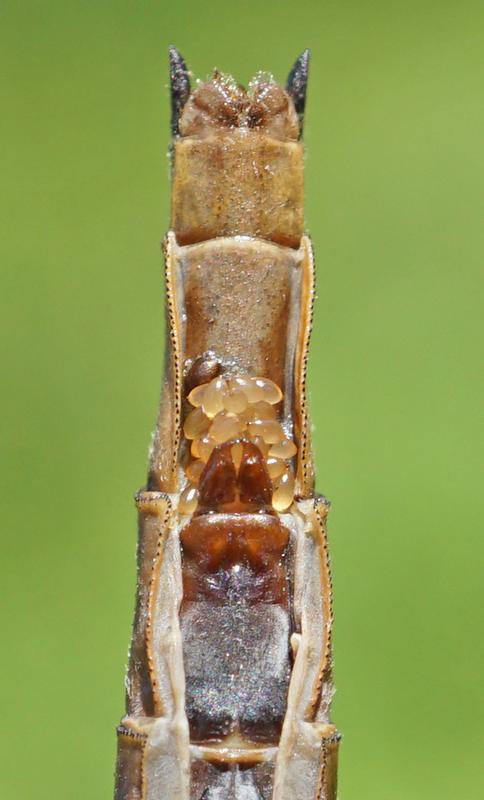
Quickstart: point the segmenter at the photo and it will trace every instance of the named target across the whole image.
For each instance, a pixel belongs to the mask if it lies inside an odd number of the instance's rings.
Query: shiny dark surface
[[[237,511],[241,512],[260,511],[269,511],[272,497],[272,483],[268,473],[264,458],[258,447],[250,441],[242,440],[242,456],[238,471],[233,460],[232,449],[233,441],[218,445],[213,451],[200,478],[198,514],[210,511]]]

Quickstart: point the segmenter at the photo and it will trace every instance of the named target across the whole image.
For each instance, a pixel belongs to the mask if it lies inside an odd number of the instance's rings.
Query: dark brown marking
[[[209,382],[219,374],[221,370],[221,366],[213,351],[207,351],[194,360],[187,372],[185,379],[185,394],[188,395],[191,391],[195,387]]]
[[[270,507],[272,496],[272,484],[267,469],[264,457],[258,447],[250,441],[243,441],[243,449],[242,458],[239,470],[238,479],[239,496],[242,504],[251,506]]]
[[[217,510],[222,507],[235,502],[236,498],[236,469],[231,455],[230,442],[215,447],[200,477],[199,492],[198,513],[204,513]]]
[[[215,447],[200,477],[197,514],[205,514],[209,512],[235,512],[244,513],[256,511],[271,513],[272,485],[262,453],[255,444],[246,440],[241,441],[243,449],[241,461],[238,473],[234,464],[231,448],[239,440],[231,440]]]
[[[222,568],[226,569],[244,561],[252,570],[263,571],[272,569],[279,560],[288,542],[289,535],[287,530],[276,517],[265,514],[241,514],[232,513],[208,515],[194,518],[181,531],[181,540],[184,556],[187,562],[193,562],[201,572],[212,572]]]

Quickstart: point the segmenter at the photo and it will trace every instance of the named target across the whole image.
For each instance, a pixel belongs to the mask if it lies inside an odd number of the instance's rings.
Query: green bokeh
[[[2,372],[3,606],[1,797],[19,800],[103,800],[111,795],[115,746],[114,727],[122,714],[124,669],[133,604],[136,522],[131,493],[142,484],[158,399],[163,334],[160,241],[168,223],[166,47],[175,41],[200,77],[216,65],[245,81],[259,68],[283,78],[296,55],[308,45],[313,51],[307,122],[307,221],[316,246],[319,296],[314,330],[310,382],[320,487],[333,501],[330,529],[336,600],[336,698],[333,716],[345,735],[341,753],[340,797],[357,800],[470,800],[482,796],[482,672],[481,595],[484,509],[482,484],[484,247],[483,70],[484,6],[480,0],[345,0],[237,3],[89,1],[4,2],[0,11],[2,112],[1,275]]]

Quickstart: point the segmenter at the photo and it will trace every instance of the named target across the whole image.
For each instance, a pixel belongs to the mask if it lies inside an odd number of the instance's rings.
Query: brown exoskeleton
[[[173,148],[172,222],[165,243],[168,336],[165,378],[147,485],[136,497],[139,514],[138,591],[127,684],[127,712],[120,726],[115,800],[335,800],[338,735],[329,718],[331,695],[331,586],[326,539],[327,500],[315,494],[306,393],[306,369],[314,292],[314,269],[311,245],[303,229],[303,146],[301,141],[308,68],[307,50],[295,63],[285,88],[261,73],[245,89],[218,72],[192,90],[183,58],[170,48]]]

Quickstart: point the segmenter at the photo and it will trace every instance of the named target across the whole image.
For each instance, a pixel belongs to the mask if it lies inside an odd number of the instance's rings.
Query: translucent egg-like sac
[[[253,380],[250,376],[233,376],[229,382],[230,386],[236,387],[242,390],[246,395],[249,400],[249,394],[252,388]]]
[[[266,442],[260,435],[256,435],[251,437],[251,441],[257,446],[265,458],[269,457],[268,456],[271,445]]]
[[[194,485],[198,485],[200,478],[200,476],[205,466],[205,463],[199,459],[188,462],[190,463],[185,467],[185,473],[188,480]]]
[[[291,458],[295,456],[297,452],[297,448],[294,442],[290,439],[285,438],[284,440],[273,445],[271,447],[268,454],[272,457],[283,459],[287,459]]]
[[[256,378],[244,378],[246,385],[242,387],[250,403],[256,403],[265,400],[263,387],[259,386]]]
[[[244,417],[250,421],[259,419],[260,420],[267,420],[276,419],[277,414],[274,406],[264,401],[250,404],[244,412]]]
[[[234,438],[236,438],[245,430],[245,421],[238,416],[225,411],[222,411],[216,415],[209,430],[209,435],[218,443],[222,443]]]
[[[206,390],[208,385],[203,383],[202,385],[196,386],[189,394],[187,399],[191,405],[195,407],[199,407],[202,405]]]
[[[224,407],[223,403],[223,399],[227,389],[226,381],[221,377],[217,377],[210,382],[206,387],[203,395],[202,406],[204,412],[209,418],[213,419],[218,413],[222,411]]]
[[[196,451],[197,449],[197,453],[196,457],[201,459],[205,464],[209,459],[212,452],[217,443],[212,437],[205,433],[198,441]],[[192,454],[195,455],[193,451],[193,444],[192,447]]]
[[[266,464],[269,475],[272,480],[278,478],[285,472],[286,468],[286,463],[281,459],[270,456],[266,460]]]
[[[249,432],[252,437],[259,436],[268,444],[274,444],[283,441],[285,437],[285,433],[280,424],[274,420],[255,420],[249,423]]]
[[[282,512],[288,509],[292,503],[294,498],[295,479],[294,474],[291,468],[288,468],[281,477],[275,480],[273,485],[272,504],[273,508],[277,511]]]
[[[242,460],[243,452],[243,446],[242,442],[238,442],[233,444],[231,448],[231,453],[232,457],[235,467],[236,471],[238,471]]]
[[[257,387],[262,393],[262,400],[272,405],[279,403],[282,399],[283,395],[281,390],[278,385],[269,379],[259,377],[254,379],[254,382]]]
[[[180,495],[178,510],[181,514],[189,515],[194,513],[198,504],[198,491],[196,487],[188,483],[187,485]]]
[[[223,403],[225,410],[236,414],[240,414],[246,410],[248,405],[248,399],[246,394],[233,380],[229,380],[226,391],[223,397]]]
[[[187,439],[194,439],[204,433],[208,428],[210,424],[210,420],[203,412],[201,408],[196,408],[187,415],[184,424],[184,434]]]
[[[200,438],[197,438],[193,439],[191,444],[190,451],[191,455],[195,458],[200,458]]]

